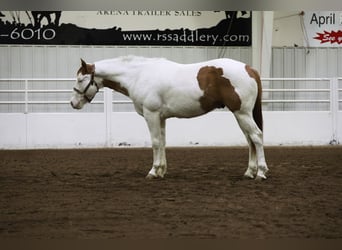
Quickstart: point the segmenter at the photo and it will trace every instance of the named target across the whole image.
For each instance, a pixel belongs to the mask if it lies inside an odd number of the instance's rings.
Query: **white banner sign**
[[[305,29],[308,39],[308,47],[342,47],[342,11],[314,11],[316,12],[305,11],[304,18],[304,23]]]
[[[252,13],[248,11],[157,11],[153,10],[139,11],[120,11],[110,10],[108,11],[0,11],[0,44],[35,44],[76,45],[122,45],[193,46],[252,46]]]

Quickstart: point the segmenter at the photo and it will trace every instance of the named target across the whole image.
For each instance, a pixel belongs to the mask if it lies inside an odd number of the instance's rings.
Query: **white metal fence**
[[[144,122],[135,116],[133,104],[128,98],[109,89],[101,90],[93,101],[91,105],[86,105],[85,109],[80,111],[72,109],[69,102],[75,78],[33,78],[21,79],[9,78],[0,80],[0,148],[62,147],[79,146],[109,146],[118,145],[123,142],[135,145],[145,145],[149,143],[148,133],[144,125],[132,126]],[[264,78],[263,108],[265,112],[265,138],[266,144],[314,144],[337,143],[341,141],[342,131],[342,78]],[[169,137],[172,145],[188,145],[192,143],[206,145],[226,145],[219,135],[214,134],[207,137],[199,137],[199,134],[203,134],[201,128],[211,126],[218,123],[232,122],[231,116],[227,121],[221,114],[226,114],[217,110],[212,121],[205,118],[199,118],[196,123],[190,123],[198,128],[198,136],[194,128],[187,130],[183,121],[177,122],[172,121],[169,131]],[[240,145],[242,136],[239,134],[231,140],[226,139],[227,145]],[[57,138],[50,141],[47,131],[44,135],[44,129],[51,132],[52,125],[55,130]],[[186,142],[179,135],[180,130],[191,138]],[[102,132],[88,134],[93,127],[101,128]],[[233,121],[235,127],[231,131],[238,133],[239,129]],[[294,130],[304,131],[306,127],[312,127],[306,131],[299,133]],[[16,130],[23,130],[15,135]],[[283,137],[278,134],[283,132]],[[17,123],[25,123],[19,126]],[[140,137],[142,133],[147,135]],[[319,137],[317,133],[323,134]]]
[[[86,105],[84,110],[80,111],[73,110],[70,106],[70,99],[75,78],[28,78],[24,79],[20,78],[0,78],[0,113],[33,113],[37,112],[42,113],[46,112],[50,113],[79,112],[104,112],[104,104],[108,102],[102,90],[97,94],[91,105]],[[342,110],[342,78],[263,78],[263,102],[264,110],[269,111],[333,111]],[[113,92],[112,98],[113,112],[127,112],[134,111],[133,105],[128,98],[118,93]]]
[[[342,109],[342,77],[338,78],[262,78],[263,84],[267,86],[264,90],[263,104],[281,104],[277,106],[273,105],[267,105],[269,106],[267,110],[274,111],[278,110],[283,111],[291,110],[296,111],[327,111],[331,110],[332,112]],[[290,103],[294,105],[290,106],[285,105]],[[304,105],[297,105],[299,104],[306,104]]]

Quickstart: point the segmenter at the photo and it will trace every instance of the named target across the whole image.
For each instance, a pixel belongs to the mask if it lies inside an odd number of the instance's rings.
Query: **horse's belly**
[[[200,102],[196,100],[186,99],[180,99],[176,98],[171,100],[170,100],[166,103],[163,105],[162,112],[161,112],[163,117],[167,118],[171,117],[184,118],[189,118],[198,116],[204,114],[205,112],[201,107]]]

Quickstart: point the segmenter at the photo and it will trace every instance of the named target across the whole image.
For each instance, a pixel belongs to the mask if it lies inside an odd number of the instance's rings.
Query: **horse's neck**
[[[120,83],[124,87],[128,89],[132,83],[135,77],[139,72],[142,68],[144,64],[146,64],[148,60],[143,58],[127,57],[121,57],[110,60],[100,61],[95,63],[95,76],[108,80]]]

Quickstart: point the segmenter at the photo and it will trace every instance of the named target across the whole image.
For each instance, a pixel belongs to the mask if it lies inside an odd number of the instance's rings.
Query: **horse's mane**
[[[110,59],[106,59],[102,60],[96,62],[96,67],[97,69],[102,68],[105,72],[113,66],[109,66],[111,65],[115,65],[116,67],[120,67],[120,65],[124,67],[128,67],[132,68],[139,67],[152,63],[158,63],[158,62],[166,60],[165,58],[151,58],[139,56],[129,55],[124,55],[126,56],[121,56]]]
[[[166,58],[160,58],[146,57],[131,55],[127,55],[119,57],[118,58],[119,60],[123,62],[128,62],[126,63],[134,62],[139,63],[151,61],[163,60]]]

